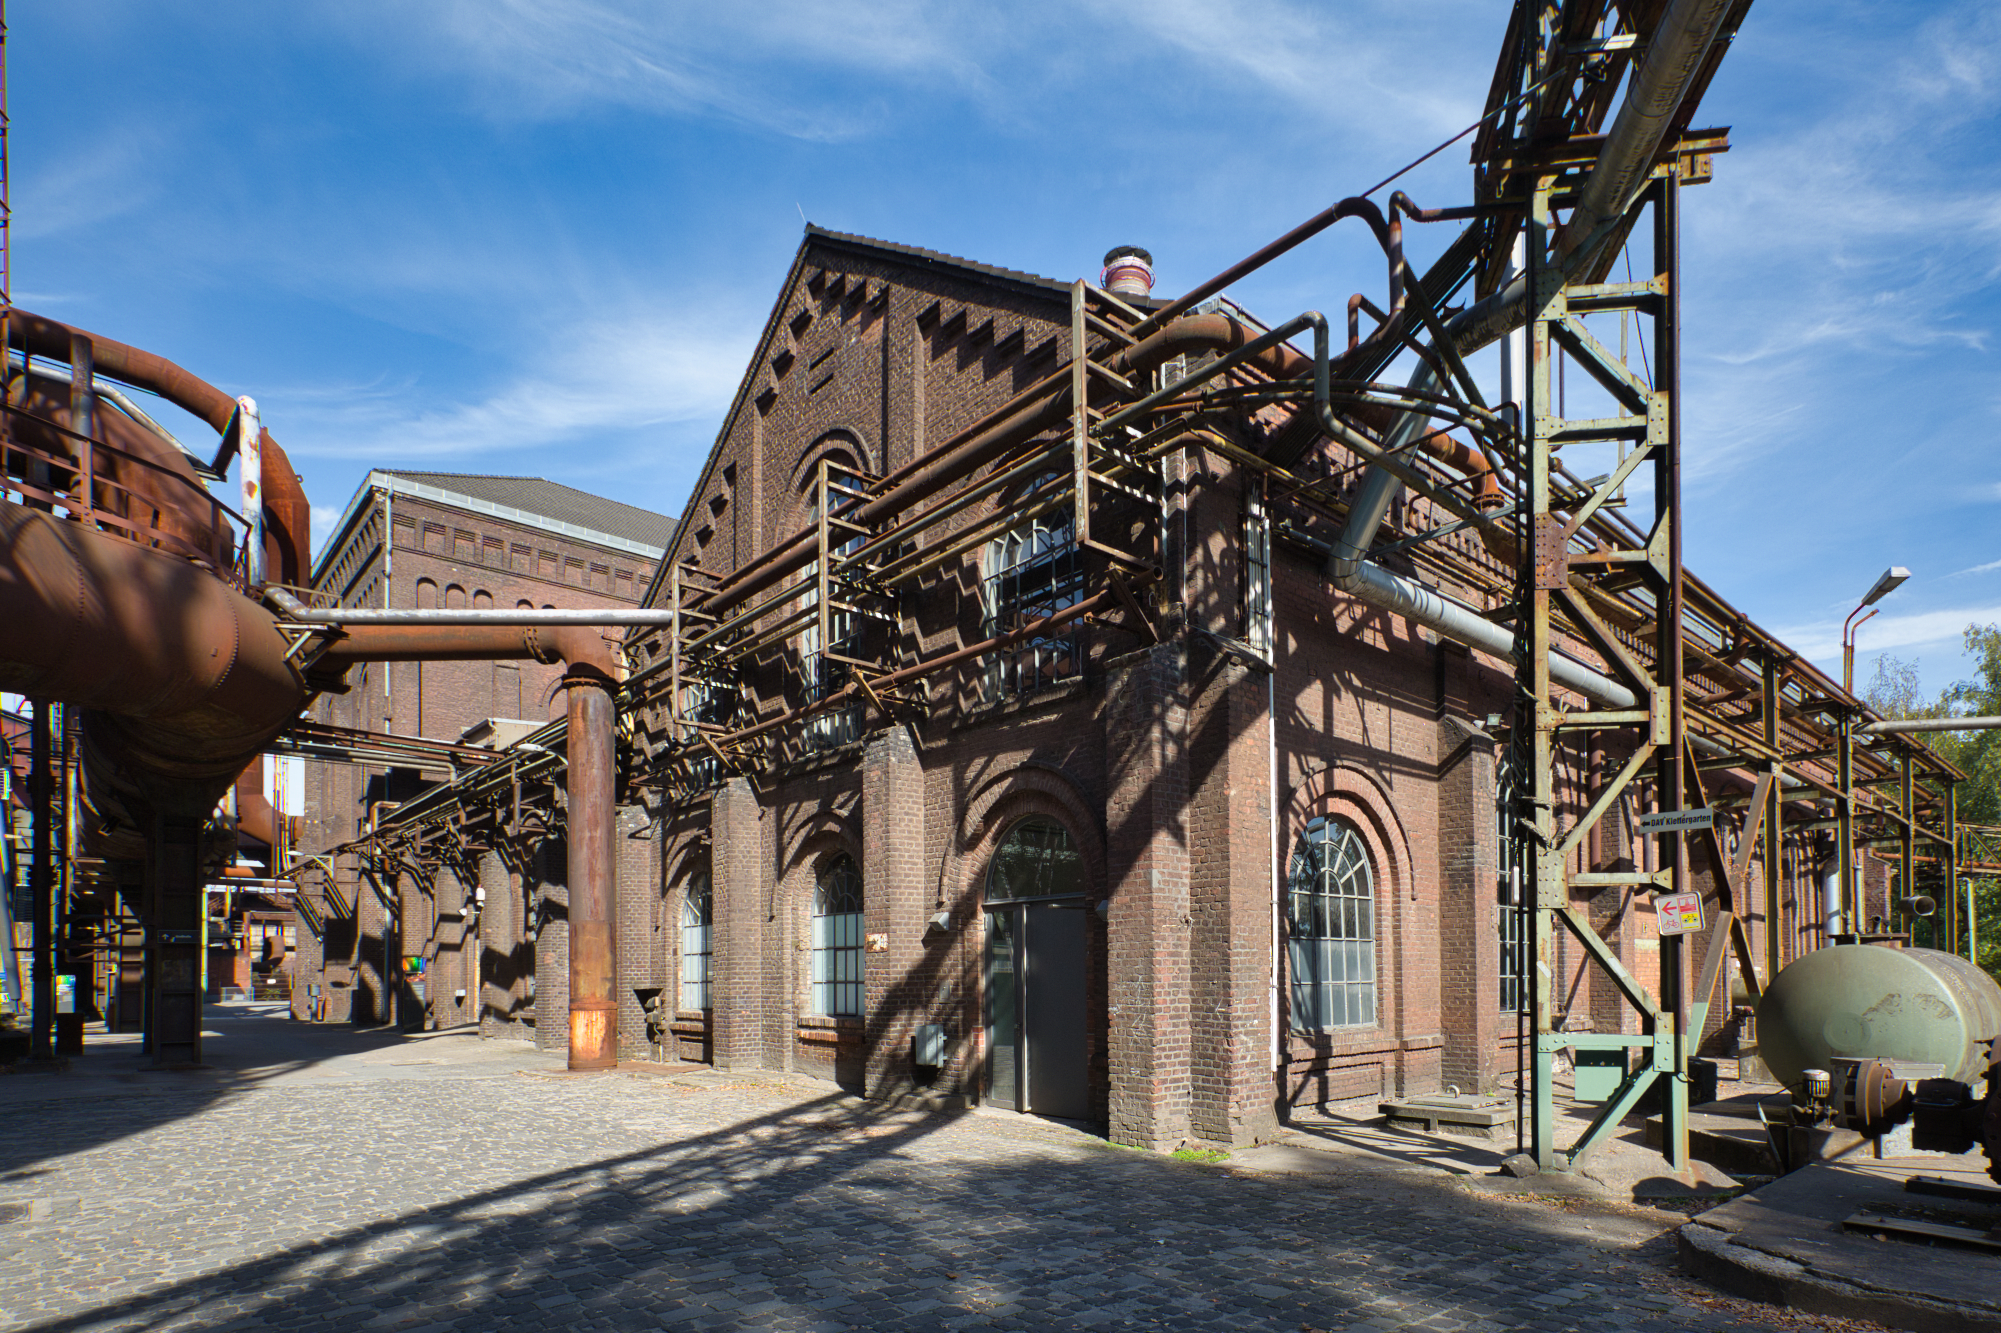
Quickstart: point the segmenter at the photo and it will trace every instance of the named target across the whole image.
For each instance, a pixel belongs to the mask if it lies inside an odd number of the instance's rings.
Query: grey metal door
[[[1011,905],[989,909],[986,968],[989,1057],[987,1098],[994,1105],[1063,1119],[1089,1119],[1089,1098],[1085,1011],[1086,909],[1082,900]]]
[[[1089,1094],[1087,1074],[1085,982],[1087,941],[1086,908],[1081,901],[1037,904],[1027,907],[1023,978],[1028,1110],[1044,1116],[1081,1120],[1089,1119]]]

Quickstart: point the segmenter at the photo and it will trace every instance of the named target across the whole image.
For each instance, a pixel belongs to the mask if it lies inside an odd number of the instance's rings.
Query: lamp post
[[[1892,566],[1883,573],[1843,624],[1843,690],[1852,696],[1855,635],[1861,624],[1876,614],[1874,605],[1910,577],[1908,568]]]

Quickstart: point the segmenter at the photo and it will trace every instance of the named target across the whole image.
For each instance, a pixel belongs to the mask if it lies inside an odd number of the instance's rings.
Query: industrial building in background
[[[50,1049],[60,921],[116,922],[155,1060],[197,1061],[207,894],[264,841],[267,875],[297,886],[300,1018],[464,1023],[566,1049],[576,1071],[671,1057],[817,1073],[876,1097],[921,1091],[1095,1123],[1130,1145],[1250,1141],[1305,1104],[1369,1094],[1420,1119],[1511,1114],[1541,1169],[1575,1167],[1651,1095],[1671,1166],[1689,1164],[1688,1093],[1703,1050],[1751,1053],[1766,1034],[1792,1093],[1781,1157],[1830,1122],[1865,1133],[1908,1119],[1929,1143],[2001,1153],[1993,980],[1947,955],[1977,953],[1960,871],[1990,861],[1956,819],[1956,769],[1882,717],[1683,568],[1679,275],[1683,189],[1710,179],[1730,137],[1692,119],[1749,0],[1564,6],[1517,3],[1472,148],[1469,197],[1429,208],[1382,181],[1173,300],[1153,296],[1148,252],[1118,245],[1093,281],[1058,282],[916,248],[809,227],[679,526],[635,531],[523,502],[522,480],[376,472],[313,569],[303,491],[256,411],[158,357],[7,307],[6,496],[0,522],[0,687],[31,695],[26,895],[37,1052]],[[1383,280],[1334,314],[1243,311],[1225,289],[1335,225],[1368,231]],[[344,764],[308,786],[297,834],[263,794],[269,754]],[[209,421],[221,443],[198,457],[133,406],[125,386],[154,391]],[[1405,258],[1412,228],[1445,233],[1422,273]],[[1501,393],[1491,402],[1466,359],[1497,350]],[[1595,1107],[1580,1134],[1558,1138],[1566,1111]],[[1939,956],[1901,948],[1930,921]]]
[[[432,610],[634,607],[675,530],[672,518],[539,478],[378,469],[371,471],[348,504],[314,565],[311,602],[318,607]],[[307,755],[306,808],[295,864],[357,839],[397,805],[451,775],[468,748],[488,755],[543,725],[561,681],[561,669],[531,660],[382,662],[351,673],[342,692],[324,694],[288,742]],[[448,901],[390,892],[352,859],[333,875],[307,875],[299,904],[308,924],[292,1000],[297,1015],[324,1021],[452,1026],[479,1018],[478,895]],[[524,968],[520,991],[492,1006],[501,1027],[533,1023]]]

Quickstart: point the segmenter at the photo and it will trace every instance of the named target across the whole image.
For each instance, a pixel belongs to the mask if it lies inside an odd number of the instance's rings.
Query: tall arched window
[[[813,1012],[821,1015],[860,1017],[864,1007],[863,966],[863,889],[861,876],[852,858],[843,853],[826,863],[818,876],[814,900],[811,978]]]
[[[1288,947],[1292,1028],[1309,1031],[1376,1024],[1376,989],[1373,875],[1366,849],[1357,829],[1343,821],[1323,818],[1314,820],[1298,840],[1291,860],[1289,880]]]
[[[688,877],[681,916],[680,986],[680,1008],[686,1010],[707,1010],[711,1008],[710,968],[712,951],[712,890],[710,872],[704,867]]]

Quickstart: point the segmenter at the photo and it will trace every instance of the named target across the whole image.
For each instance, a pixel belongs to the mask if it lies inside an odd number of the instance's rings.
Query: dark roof
[[[537,477],[382,469],[387,475],[621,538],[651,547],[664,548],[671,542],[677,519]]]
[[[1071,283],[1024,272],[986,264],[928,249],[859,235],[835,232],[809,223],[806,228],[806,236],[839,245],[887,253],[908,261],[947,266],[1030,287],[1042,292],[1068,294]]]

